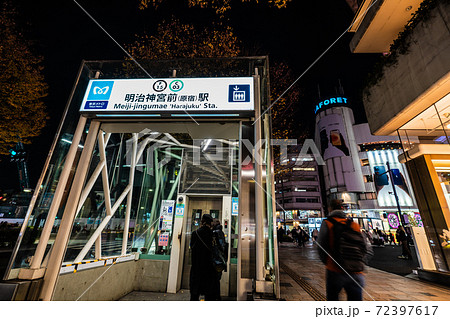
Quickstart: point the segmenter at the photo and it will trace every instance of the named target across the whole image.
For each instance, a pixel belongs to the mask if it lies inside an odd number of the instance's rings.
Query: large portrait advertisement
[[[321,152],[324,160],[336,157],[350,156],[350,153],[347,135],[343,121],[342,116],[338,114],[332,114],[326,116],[320,120],[319,119],[318,125],[320,141]]]
[[[413,200],[411,196],[406,178],[406,174],[402,166],[398,160],[398,150],[379,150],[375,151],[369,151],[368,154],[369,163],[374,179],[376,189],[378,205],[382,207],[396,206],[395,196],[393,194],[393,190],[392,185],[394,184],[399,201],[400,206],[405,207],[410,207],[414,206]],[[392,173],[392,181],[386,164],[386,163],[389,162]]]

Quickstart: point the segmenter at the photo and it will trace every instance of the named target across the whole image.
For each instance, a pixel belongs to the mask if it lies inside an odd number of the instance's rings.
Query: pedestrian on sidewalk
[[[313,241],[316,242],[318,237],[318,230],[315,228],[312,233]]]
[[[294,244],[300,245],[299,244],[299,234],[296,227],[294,226],[291,232],[291,233],[293,240]]]
[[[389,239],[389,244],[394,245],[395,245],[395,240],[394,236],[392,232],[390,232],[388,237]]]
[[[192,233],[191,237],[190,246],[192,255],[192,265],[190,275],[190,301],[199,301],[200,295],[204,295],[206,301],[211,301],[215,299],[217,275],[214,267],[212,254],[213,248],[213,235],[212,226],[213,218],[208,214],[204,214],[201,219],[201,227]]]
[[[277,235],[278,243],[284,242],[283,241],[283,237],[285,232],[284,231],[283,226],[282,228],[281,224],[277,230]]]
[[[301,238],[303,248],[305,246],[305,242],[306,244],[309,240],[309,236],[303,228],[299,227],[300,231],[299,232],[299,238]]]
[[[407,235],[403,227],[403,226],[400,225],[397,230],[397,239],[400,245],[401,243],[402,247],[402,255],[397,257],[403,259],[407,259],[411,260],[412,259],[412,255],[411,252],[409,248]]]
[[[330,214],[322,223],[317,242],[320,259],[326,266],[326,292],[328,301],[335,301],[339,300],[339,294],[342,289],[346,291],[348,301],[359,301],[363,300],[362,291],[365,282],[363,273],[365,260],[366,262],[369,255],[373,254],[370,243],[367,239],[361,232],[358,224],[348,219],[344,211],[342,201],[338,200],[331,200],[329,207]]]

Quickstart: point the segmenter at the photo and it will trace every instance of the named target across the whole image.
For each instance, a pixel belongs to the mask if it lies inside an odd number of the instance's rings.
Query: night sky
[[[44,1],[13,0],[18,12],[18,25],[23,29],[25,37],[34,43],[33,52],[43,56],[44,75],[49,87],[49,95],[45,100],[51,118],[41,136],[35,139],[33,144],[25,146],[29,154],[28,161],[31,185],[34,188],[51,145],[82,60],[122,60],[126,54],[71,0],[57,1],[50,0]],[[243,44],[245,52],[250,52],[254,55],[269,55],[270,62],[284,62],[290,67],[296,77],[303,73],[319,55],[325,51],[350,25],[354,15],[345,0],[309,1],[293,0],[287,9],[281,10],[258,8],[248,4],[239,4],[231,10],[229,23]],[[352,104],[357,122],[365,122],[364,109],[359,97],[364,80],[378,56],[366,54],[352,54],[349,49],[349,44],[352,34],[345,34],[307,74],[299,80],[297,88],[301,91],[301,100],[296,113],[303,115],[297,119],[313,134],[312,121],[314,117],[313,109],[318,99],[318,85],[323,96],[335,94],[339,78],[345,90],[345,95],[352,99]],[[198,25],[208,25],[210,21],[208,13],[203,10],[186,8],[178,1],[172,0],[158,9],[138,10],[137,0],[79,0],[78,3],[84,7],[121,45],[133,42],[135,34],[142,34],[145,30],[151,35],[159,23],[174,16],[184,23],[192,23]],[[0,164],[0,190],[19,188],[16,165],[8,162],[8,158],[2,157]]]

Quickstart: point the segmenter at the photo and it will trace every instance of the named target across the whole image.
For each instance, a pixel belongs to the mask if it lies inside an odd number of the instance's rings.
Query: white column
[[[131,210],[133,191],[135,169],[137,161],[137,141],[138,139],[137,134],[133,133],[133,141],[131,161],[129,177],[129,186],[131,187],[127,197],[126,212],[124,226],[123,234],[122,249],[121,255],[125,255],[128,241],[129,225]]]
[[[97,260],[101,258],[101,233],[97,238],[95,244],[95,259],[97,259]]]
[[[80,158],[79,163],[68,198],[58,233],[53,246],[52,253],[49,259],[48,267],[44,276],[43,287],[39,299],[48,301],[51,300],[64,256],[65,252],[70,236],[83,184],[85,180],[95,144],[98,131],[100,124],[98,121],[92,120],[89,128],[89,132]]]
[[[167,287],[167,293],[176,293],[180,287],[183,268],[184,254],[184,240],[183,231],[184,217],[186,214],[186,195],[180,195],[182,202],[175,202],[185,204],[183,216],[176,216],[176,208],[175,206],[174,222],[173,227],[171,248],[169,269]]]
[[[40,269],[42,261],[55,220],[66,186],[73,164],[74,160],[86,122],[86,117],[80,116],[77,127],[74,134],[71,145],[65,159],[64,166],[60,176],[48,214],[45,225],[42,231],[30,268],[33,269]]]
[[[264,211],[263,209],[264,205],[263,201],[264,197],[264,192],[262,178],[262,168],[263,163],[260,162],[263,157],[261,153],[261,148],[263,144],[261,142],[261,131],[263,118],[260,118],[261,111],[260,96],[260,80],[258,75],[254,75],[255,91],[255,118],[259,119],[254,123],[255,141],[255,161],[254,165],[255,171],[255,179],[256,183],[255,188],[255,231],[256,253],[256,281],[264,281],[264,269],[265,265],[264,260],[265,253],[264,244],[264,228],[263,215]]]

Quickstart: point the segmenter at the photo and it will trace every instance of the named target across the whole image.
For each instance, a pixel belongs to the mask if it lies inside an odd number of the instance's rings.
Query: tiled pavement
[[[366,284],[365,289],[368,293],[364,293],[364,300],[373,300],[368,294],[378,301],[396,301],[400,300],[415,301],[450,301],[450,288],[435,285],[416,279],[408,278],[382,271],[368,266],[366,270]],[[279,257],[280,263],[285,265],[318,292],[325,295],[325,270],[324,266],[319,259],[316,247],[310,242],[306,247],[298,247],[291,243],[281,243],[279,249]],[[281,265],[280,272],[281,298],[285,300],[308,301],[314,300],[285,270]],[[345,292],[341,292],[340,300],[346,300]]]
[[[190,295],[188,290],[181,290],[175,294],[165,293],[152,292],[140,291],[134,291],[121,298],[119,301],[190,301]]]

